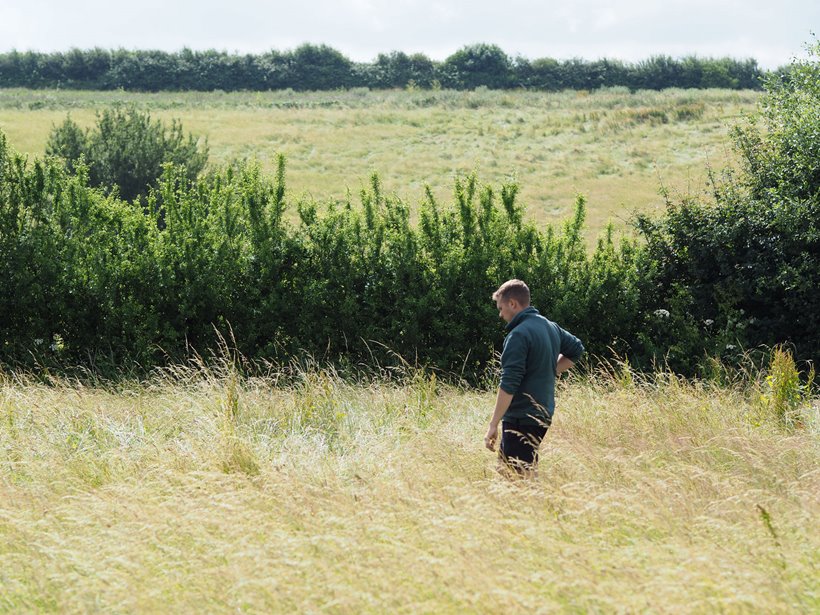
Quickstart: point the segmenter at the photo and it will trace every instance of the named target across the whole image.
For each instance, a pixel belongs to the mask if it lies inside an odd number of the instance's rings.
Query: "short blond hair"
[[[503,283],[492,295],[492,299],[507,302],[514,298],[521,306],[526,307],[530,305],[531,297],[530,291],[526,283],[517,279],[512,279]]]

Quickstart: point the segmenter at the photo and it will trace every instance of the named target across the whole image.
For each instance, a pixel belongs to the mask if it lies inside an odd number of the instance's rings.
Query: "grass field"
[[[807,613],[820,611],[820,531],[820,463],[818,407],[804,409],[805,425],[791,433],[764,411],[755,385],[718,388],[661,375],[643,382],[624,377],[573,378],[560,385],[557,417],[543,447],[540,474],[532,481],[512,482],[496,474],[494,456],[481,444],[493,394],[445,387],[426,377],[412,374],[398,382],[345,383],[329,373],[313,370],[287,382],[277,375],[241,380],[229,371],[180,370],[140,383],[95,388],[64,380],[44,384],[6,374],[0,382],[0,612],[257,612],[404,613],[511,612]]]
[[[477,170],[482,181],[498,183],[514,174],[522,186],[521,197],[530,218],[539,223],[563,222],[571,213],[577,192],[589,197],[589,224],[593,236],[610,221],[622,227],[635,211],[650,212],[661,210],[660,184],[678,193],[700,192],[705,187],[707,163],[719,168],[731,163],[728,128],[754,109],[760,93],[748,91],[708,90],[629,91],[621,88],[588,92],[539,93],[479,90],[472,92],[437,91],[371,92],[366,90],[314,93],[277,92],[259,93],[156,93],[0,90],[0,127],[18,151],[41,156],[51,127],[62,122],[68,112],[80,125],[91,126],[96,110],[116,102],[131,101],[165,120],[180,118],[186,130],[208,137],[212,163],[221,164],[235,158],[254,157],[272,172],[277,152],[288,156],[288,185],[292,198],[307,194],[319,199],[344,199],[348,189],[356,194],[374,170],[381,175],[385,188],[414,204],[422,198],[425,183],[442,199],[450,198],[454,175]]]

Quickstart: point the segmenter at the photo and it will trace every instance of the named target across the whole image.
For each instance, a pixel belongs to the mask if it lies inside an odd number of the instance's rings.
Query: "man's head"
[[[530,305],[530,292],[528,286],[522,281],[517,279],[513,279],[505,282],[493,293],[492,297],[499,311],[499,315],[504,321],[509,323],[516,315]]]

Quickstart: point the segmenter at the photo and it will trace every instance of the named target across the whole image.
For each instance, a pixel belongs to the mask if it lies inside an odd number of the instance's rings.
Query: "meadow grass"
[[[754,91],[678,90],[631,92],[623,87],[588,92],[430,91],[246,92],[143,93],[0,89],[0,125],[17,151],[42,156],[51,127],[62,122],[68,112],[81,126],[92,126],[96,110],[121,102],[133,103],[167,122],[178,117],[186,130],[208,138],[212,164],[221,165],[238,158],[255,158],[272,174],[279,152],[288,158],[288,187],[291,198],[309,195],[320,200],[345,200],[348,190],[357,194],[373,172],[379,172],[386,191],[395,193],[414,205],[423,199],[425,183],[441,201],[451,198],[454,176],[477,171],[483,181],[497,184],[515,175],[522,188],[520,195],[530,219],[538,223],[559,223],[571,215],[577,192],[587,195],[592,241],[610,221],[623,228],[635,212],[653,213],[663,209],[660,186],[679,193],[700,193],[706,186],[708,164],[720,168],[733,163],[726,133],[745,113],[753,111],[760,94]]]
[[[641,379],[627,373],[568,379],[559,384],[557,416],[542,448],[540,472],[532,481],[511,481],[497,474],[495,456],[483,447],[482,438],[493,400],[492,392],[448,387],[419,372],[394,380],[350,382],[319,369],[243,379],[234,370],[176,369],[140,383],[97,386],[5,374],[0,385],[0,612],[328,612],[335,613],[578,612],[817,612],[820,606],[817,571],[820,564],[820,464],[818,406],[804,408],[802,427],[789,430],[760,403],[757,384],[722,387],[686,382],[667,374]]]

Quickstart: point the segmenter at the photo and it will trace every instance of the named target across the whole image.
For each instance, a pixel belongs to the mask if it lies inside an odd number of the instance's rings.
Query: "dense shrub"
[[[820,360],[820,160],[820,46],[814,44],[810,59],[798,62],[781,78],[769,80],[759,113],[734,131],[734,144],[743,165],[742,170],[714,177],[712,199],[689,198],[670,205],[666,215],[656,220],[642,219],[639,225],[647,242],[646,311],[663,310],[670,314],[644,349],[657,354],[666,353],[675,368],[691,371],[704,353],[723,356],[745,349],[788,342],[800,360]]]
[[[362,85],[380,89],[414,87],[426,88],[431,86],[436,78],[435,63],[423,54],[408,55],[402,52],[393,52],[389,54],[379,54],[373,63],[369,75],[369,80]]]
[[[186,177],[192,180],[204,169],[208,158],[208,146],[192,135],[185,135],[180,122],[174,120],[169,128],[158,120],[152,121],[150,115],[133,107],[115,107],[98,114],[95,128],[84,131],[68,116],[60,126],[53,127],[46,148],[46,154],[65,158],[69,170],[75,171],[79,165],[87,165],[90,185],[111,189],[116,187],[123,199],[132,200],[145,196],[150,189],[156,186],[165,164],[172,163],[183,169]]]
[[[157,279],[157,269],[151,253],[157,228],[140,210],[127,203],[87,188],[87,174],[69,175],[63,165],[54,160],[36,161],[30,166],[19,156],[8,152],[4,137],[0,136],[0,319],[4,359],[25,357],[28,352],[57,354],[68,353],[76,360],[87,363],[90,352],[117,347],[137,350],[155,341],[156,316],[147,300]]]
[[[290,87],[296,90],[325,90],[350,87],[361,84],[354,82],[353,63],[338,51],[325,45],[316,45],[304,44],[295,49],[290,56],[288,66]]]

